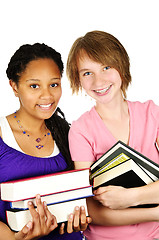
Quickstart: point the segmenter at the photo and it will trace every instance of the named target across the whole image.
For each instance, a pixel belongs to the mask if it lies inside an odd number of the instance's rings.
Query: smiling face
[[[120,99],[122,94],[121,87],[122,81],[120,75],[116,69],[112,68],[109,66],[103,66],[102,64],[92,60],[86,53],[82,53],[80,57],[77,62],[79,77],[80,82],[83,89],[85,90],[88,95],[95,99],[97,104],[106,104],[113,100],[114,99],[120,97]]]
[[[10,81],[11,85],[15,94],[19,98],[20,104],[20,108],[19,112],[30,115],[33,117],[41,119],[46,119],[50,118],[56,109],[58,103],[60,99],[62,93],[61,86],[61,75],[58,67],[55,62],[51,59],[43,58],[45,59],[40,59],[29,62],[25,70],[21,75],[17,86],[16,82]]]

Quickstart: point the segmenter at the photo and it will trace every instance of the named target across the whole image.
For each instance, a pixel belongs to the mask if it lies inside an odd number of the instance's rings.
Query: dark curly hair
[[[11,58],[6,71],[7,75],[7,77],[18,84],[19,79],[21,74],[26,68],[27,64],[31,61],[43,58],[48,58],[53,60],[57,65],[60,71],[61,77],[63,73],[63,68],[64,68],[60,53],[59,53],[52,48],[48,46],[43,43],[42,44],[38,43],[36,43],[32,45],[28,44],[22,45],[14,54]]]
[[[32,45],[28,44],[22,45],[14,54],[11,58],[7,68],[6,72],[8,79],[14,81],[18,86],[20,76],[25,70],[29,62],[34,60],[48,58],[48,59],[52,59],[57,65],[60,71],[61,77],[62,77],[64,66],[61,58],[61,54],[56,51],[52,48],[48,46],[43,43],[42,44],[38,43],[36,43]],[[68,166],[67,170],[68,169],[73,169],[73,162],[70,155],[68,141],[68,133],[70,126],[68,122],[66,120],[64,114],[59,107],[58,107],[55,112],[50,118],[45,120],[46,125],[51,132],[52,135],[60,151],[65,158]]]

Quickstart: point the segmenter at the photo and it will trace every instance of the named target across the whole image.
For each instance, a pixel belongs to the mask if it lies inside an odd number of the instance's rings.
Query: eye
[[[39,87],[39,85],[35,84],[30,85],[30,87],[34,89],[40,88]]]
[[[88,76],[92,74],[91,72],[86,72],[82,75],[84,76]]]
[[[110,69],[110,66],[106,66],[105,68],[104,66],[104,70],[106,70]]]
[[[54,83],[50,85],[53,89],[54,88],[58,86],[58,84],[56,83]]]

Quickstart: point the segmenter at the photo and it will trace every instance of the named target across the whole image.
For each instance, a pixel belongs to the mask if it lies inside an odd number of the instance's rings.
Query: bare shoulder
[[[14,120],[14,115],[16,114],[11,114],[7,116],[6,117],[6,118],[11,128],[13,127],[11,126],[15,124],[13,124]]]

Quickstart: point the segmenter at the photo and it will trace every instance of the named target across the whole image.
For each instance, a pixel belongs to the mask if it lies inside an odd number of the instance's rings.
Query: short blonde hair
[[[125,49],[119,41],[118,39],[117,39],[112,35],[108,33],[101,31],[92,31],[87,33],[86,34],[86,35],[77,39],[73,44],[70,50],[67,61],[67,66],[66,71],[68,79],[69,79],[71,88],[73,93],[77,93],[82,89],[81,84],[79,78],[78,68],[77,65],[77,61],[80,57],[83,51],[87,53],[89,57],[95,61],[114,68],[118,71],[120,75],[122,80],[122,84],[121,88],[124,96],[126,99],[126,91],[128,87],[131,82],[130,67],[129,57]]]

